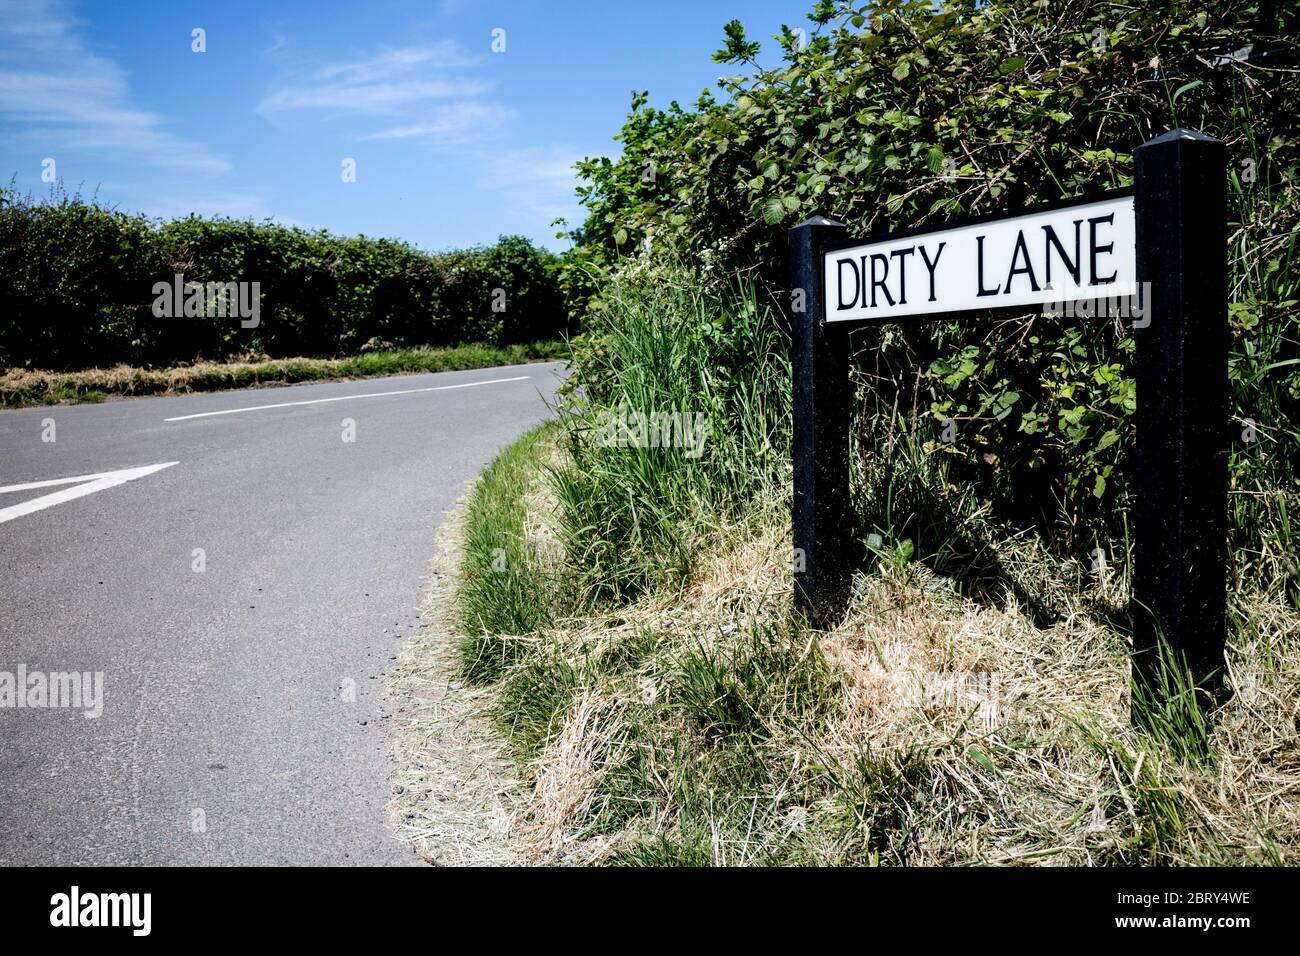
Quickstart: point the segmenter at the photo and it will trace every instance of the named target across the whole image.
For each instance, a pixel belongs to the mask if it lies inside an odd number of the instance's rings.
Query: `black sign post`
[[[848,372],[848,329],[864,322],[936,319],[955,314],[1024,314],[1028,301],[1049,302],[1053,271],[1094,292],[1127,275],[1142,309],[1136,319],[1137,439],[1134,510],[1135,679],[1157,690],[1154,651],[1162,635],[1202,685],[1223,671],[1226,594],[1227,382],[1225,147],[1220,141],[1180,128],[1136,149],[1134,193],[1066,203],[857,241],[846,239],[844,226],[816,216],[790,230],[789,239],[792,333],[794,607],[815,627],[833,626],[843,615],[860,549],[850,504],[848,459],[852,401]],[[961,285],[950,297],[945,285]]]
[[[1133,598],[1135,603],[1134,676],[1138,684],[1159,692],[1157,644],[1162,634],[1201,686],[1215,684],[1223,676],[1226,617],[1227,539],[1228,346],[1226,248],[1226,150],[1223,142],[1180,128],[1135,149],[1136,262],[1139,281],[1150,284],[1144,319],[1136,324],[1136,445],[1132,523],[1134,538]]]
[[[791,294],[793,405],[793,558],[795,610],[816,627],[829,627],[842,616],[848,600],[855,546],[849,491],[849,438],[852,396],[846,326],[827,323],[820,263],[827,245],[845,235],[845,227],[817,215],[789,231]]]

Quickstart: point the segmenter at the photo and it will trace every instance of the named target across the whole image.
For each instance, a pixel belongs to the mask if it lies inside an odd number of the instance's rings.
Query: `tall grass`
[[[507,667],[521,656],[524,647],[519,641],[550,621],[553,601],[545,575],[525,535],[526,497],[537,482],[541,466],[540,462],[554,427],[544,424],[526,434],[503,452],[482,475],[469,498],[466,515],[462,583],[456,595],[460,622],[462,671],[469,680],[488,682],[500,679]]]
[[[586,603],[595,606],[626,601],[654,586],[681,582],[689,575],[703,545],[716,535],[719,525],[741,519],[756,499],[783,495],[788,470],[790,433],[790,381],[785,342],[776,316],[751,287],[727,296],[710,290],[690,274],[676,272],[616,283],[574,347],[576,372],[559,410],[567,460],[553,475],[560,535]],[[701,448],[667,447],[648,441],[610,442],[607,424],[611,417],[663,416],[703,423]]]
[[[949,477],[942,451],[926,447],[918,413],[864,403],[855,494],[873,557],[862,567],[846,623],[831,632],[811,632],[789,615],[789,374],[779,322],[754,294],[708,292],[687,273],[623,279],[586,336],[575,344],[576,373],[551,432],[528,436],[487,471],[470,503],[462,594],[462,674],[494,685],[492,713],[533,788],[522,831],[532,858],[630,865],[1059,862],[1125,865],[1286,861],[1300,850],[1300,816],[1282,795],[1297,777],[1272,756],[1300,747],[1289,707],[1300,687],[1300,619],[1261,585],[1233,596],[1228,679],[1238,694],[1225,704],[1208,698],[1174,667],[1156,667],[1164,697],[1130,697],[1129,646],[1112,618],[1126,597],[1124,574],[1057,560],[1029,530],[1008,525]],[[604,414],[620,410],[700,412],[709,424],[703,452],[605,442]],[[981,726],[967,702],[917,700],[905,690],[922,678],[992,670],[1005,680],[1000,724]],[[1052,605],[1040,621],[1033,600]]]

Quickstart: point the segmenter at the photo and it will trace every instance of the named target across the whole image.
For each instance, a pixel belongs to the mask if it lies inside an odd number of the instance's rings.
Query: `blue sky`
[[[727,19],[740,18],[754,38],[768,39],[784,23],[803,26],[813,0],[708,0],[637,3],[560,0],[357,0],[353,2],[0,0],[0,177],[37,196],[50,190],[41,178],[43,160],[51,157],[64,184],[127,211],[169,217],[195,212],[280,221],[340,233],[395,237],[429,250],[496,241],[498,234],[519,233],[558,249],[552,219],[581,217],[573,196],[572,162],[586,155],[611,155],[633,89],[649,89],[653,105],[691,101],[729,68],[711,62]],[[192,52],[194,28],[206,30],[206,53]],[[345,158],[356,161],[356,183],[341,181]],[[504,29],[505,52],[493,53],[493,30]]]

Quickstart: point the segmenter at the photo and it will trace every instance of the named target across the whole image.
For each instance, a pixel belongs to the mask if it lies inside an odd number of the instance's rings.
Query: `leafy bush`
[[[429,255],[396,240],[349,237],[249,221],[192,216],[164,223],[126,214],[59,192],[41,203],[0,191],[0,294],[6,306],[0,321],[0,366],[67,370],[124,363],[152,367],[242,355],[337,357],[382,348],[450,345],[471,342],[499,346],[561,337],[568,330],[553,255],[518,236],[504,237],[494,246]],[[260,323],[246,330],[235,318],[156,318],[152,312],[154,284],[180,273],[187,282],[257,282],[260,286]]]
[[[882,0],[869,9],[821,2],[815,15],[834,28],[801,51],[786,34],[787,66],[726,84],[731,100],[654,112],[637,96],[619,160],[586,162],[588,220],[566,265],[565,289],[595,299],[561,411],[564,459],[551,472],[552,498],[498,485],[513,501],[468,516],[468,540],[500,539],[504,512],[524,548],[533,524],[554,523],[565,548],[518,593],[548,592],[559,611],[529,633],[467,634],[466,676],[493,681],[497,721],[535,788],[519,832],[539,860],[631,865],[1052,863],[1117,865],[1293,862],[1300,839],[1296,815],[1276,801],[1279,753],[1295,750],[1300,618],[1272,581],[1244,570],[1296,551],[1288,529],[1296,497],[1293,399],[1286,381],[1295,371],[1295,78],[1263,70],[1248,98],[1238,66],[1214,74],[1189,51],[1236,50],[1251,37],[1228,30],[1256,16],[1245,3],[1218,3],[1203,19],[1177,5],[969,3],[936,16],[931,5]],[[1173,674],[1165,704],[1131,700],[1129,646],[1117,625],[1123,580],[1078,581],[1078,562],[1052,560],[1027,523],[1056,534],[1063,548],[1123,521],[1124,452],[1133,400],[1128,334],[1106,323],[1046,321],[878,329],[860,336],[861,415],[852,468],[879,572],[859,575],[844,623],[815,633],[791,615],[788,522],[789,369],[779,317],[765,303],[782,297],[784,227],[820,207],[859,231],[992,208],[1127,183],[1130,147],[1182,121],[1214,130],[1259,159],[1255,183],[1232,178],[1239,220],[1233,231],[1234,380],[1239,407],[1268,433],[1234,452],[1235,512],[1242,578],[1231,597],[1227,669],[1238,693],[1216,711]],[[711,442],[701,456],[605,441],[606,412],[703,411]],[[754,60],[754,47],[733,23],[722,59]],[[956,685],[977,674],[995,681],[975,699]],[[489,576],[480,560],[461,587],[482,592]],[[936,425],[957,418],[960,440],[950,447]],[[1104,22],[1109,46],[1091,48],[1092,28]],[[1059,599],[1060,613],[1043,623],[1036,607]],[[953,182],[936,174],[956,155]],[[491,655],[500,673],[473,666]]]
[[[742,270],[781,294],[786,228],[817,211],[845,223],[855,235],[1128,186],[1133,147],[1177,125],[1192,126],[1226,140],[1232,161],[1224,186],[1230,188],[1232,368],[1236,416],[1261,428],[1266,440],[1235,446],[1232,462],[1234,486],[1251,493],[1235,504],[1241,565],[1274,569],[1289,544],[1285,516],[1295,508],[1300,314],[1296,246],[1300,215],[1300,76],[1294,69],[1297,6],[1238,1],[1138,5],[1102,0],[1045,4],[1008,0],[932,3],[927,0],[819,0],[809,18],[815,26],[806,45],[794,30],[782,29],[779,66],[759,65],[760,49],[734,21],[716,58],[745,72],[720,81],[725,100],[705,92],[692,109],[651,109],[639,93],[622,132],[622,158],[586,161],[581,199],[591,213],[566,264],[569,287],[593,287],[632,257],[687,257],[720,282]],[[946,322],[856,332],[864,391],[861,445],[880,448],[904,431],[935,462],[933,493],[964,487],[1016,524],[1034,524],[1073,554],[1121,531],[1133,405],[1131,336],[1116,323],[1049,320],[1037,315],[1030,324]],[[1260,63],[1217,59],[1247,47],[1276,54]],[[945,419],[957,425],[956,443],[940,441]]]

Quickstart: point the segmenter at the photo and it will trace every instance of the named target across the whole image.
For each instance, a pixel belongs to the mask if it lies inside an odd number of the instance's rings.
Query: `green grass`
[[[578,372],[560,409],[567,463],[553,475],[561,537],[588,605],[617,604],[653,587],[684,581],[718,524],[741,519],[756,499],[770,497],[783,480],[790,439],[789,364],[777,316],[750,290],[727,296],[706,292],[691,280],[616,286],[575,345]],[[656,446],[656,442],[609,444],[607,422],[626,415],[669,416],[702,425],[703,445],[698,448]]]
[[[463,638],[461,649],[462,668],[468,680],[488,682],[500,679],[509,665],[521,656],[523,648],[516,636],[529,634],[550,621],[550,589],[543,570],[525,538],[526,496],[536,481],[553,438],[554,424],[547,424],[534,429],[511,445],[488,467],[472,491],[466,510],[462,583],[458,592],[458,612]]]
[[[1190,670],[1161,634],[1154,649],[1157,656],[1152,672],[1134,686],[1132,710],[1134,721],[1153,739],[1159,741],[1180,762],[1199,765],[1207,764],[1212,760],[1211,737],[1213,727],[1210,715],[1213,709],[1214,695],[1211,690],[1198,686]]]
[[[934,783],[935,773],[927,753],[917,747],[878,756],[864,752],[857,755],[851,766],[832,768],[833,794],[830,818],[840,835],[841,855],[836,862],[875,866],[883,862],[904,863],[916,823],[930,814],[926,791]]]
[[[687,723],[695,727],[707,742],[738,740],[762,744],[782,728],[796,729],[824,718],[833,710],[838,688],[817,645],[773,628],[755,628],[734,641],[721,641],[711,634],[676,660],[673,701]]]
[[[1276,590],[1233,596],[1232,670],[1258,693],[1223,704],[1193,689],[1177,667],[1156,669],[1161,695],[1129,701],[1128,643],[1110,621],[1126,590],[1119,569],[1110,579],[1058,559],[1028,532],[994,518],[979,500],[953,488],[902,417],[881,445],[856,448],[858,515],[881,540],[869,546],[847,625],[831,634],[812,632],[789,616],[787,539],[774,531],[788,522],[789,373],[775,319],[752,295],[710,296],[689,278],[671,274],[613,289],[604,311],[575,345],[576,374],[554,424],[525,436],[488,468],[469,501],[460,603],[462,673],[493,688],[490,713],[539,795],[526,811],[543,860],[589,860],[618,866],[1035,862],[1119,865],[1283,863],[1300,851],[1300,818],[1277,794],[1297,775],[1277,757],[1300,746],[1288,704],[1300,690],[1300,624]],[[901,666],[935,673],[999,671],[1007,682],[997,730],[980,725],[969,705],[913,703],[899,696],[888,672]],[[602,415],[619,410],[704,413],[710,438],[698,457],[671,447],[622,447],[601,440]],[[535,529],[544,522],[558,539],[543,557]],[[1035,599],[1059,611],[1036,620]],[[1122,569],[1125,548],[1109,558]]]
[[[568,344],[561,342],[536,342],[502,347],[471,344],[445,348],[414,348],[377,351],[340,359],[296,358],[197,363],[173,368],[148,369],[126,366],[70,372],[12,369],[0,376],[0,408],[69,403],[101,402],[112,396],[124,397],[224,390],[335,379],[348,379],[485,368],[569,357]]]
[[[471,681],[496,683],[493,718],[524,765],[549,752],[571,720],[589,722],[577,746],[592,747],[605,769],[579,832],[584,838],[619,833],[667,805],[677,808],[674,832],[619,848],[610,864],[713,862],[712,837],[721,825],[739,863],[778,858],[767,835],[819,771],[787,766],[789,740],[820,726],[835,712],[840,688],[817,642],[802,628],[730,625],[697,632],[639,627],[597,644],[553,630],[568,620],[595,632],[620,625],[616,609],[641,596],[673,593],[696,574],[699,559],[743,527],[756,526],[782,505],[789,443],[789,373],[776,317],[751,294],[724,297],[702,293],[689,280],[620,290],[576,345],[582,372],[561,401],[559,422],[525,436],[489,466],[467,503],[463,574],[459,594],[462,674]],[[611,445],[598,438],[604,414],[619,411],[704,415],[706,440],[702,449]],[[555,567],[543,566],[526,538],[538,482],[553,494],[553,518],[562,549]],[[742,837],[747,826],[765,835],[750,847]],[[553,465],[556,442],[564,458]]]

